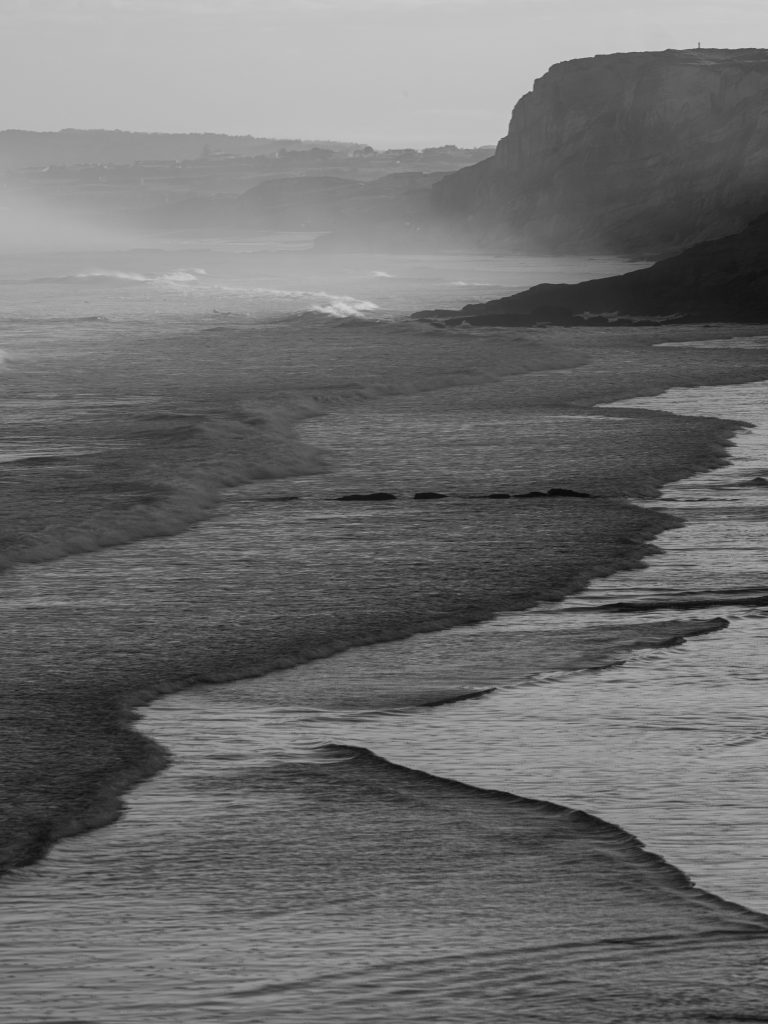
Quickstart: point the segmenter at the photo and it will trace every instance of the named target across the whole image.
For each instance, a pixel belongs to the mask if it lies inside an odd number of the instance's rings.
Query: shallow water
[[[28,272],[36,302],[5,327],[11,426],[4,471],[25,501],[5,527],[35,536],[38,548],[9,547],[17,566],[2,578],[4,672],[22,735],[41,717],[43,773],[85,757],[104,740],[95,720],[106,706],[206,679],[227,680],[292,664],[254,680],[185,690],[145,710],[139,728],[173,750],[173,766],[130,794],[118,824],[56,844],[46,859],[3,879],[3,997],[14,1022],[393,1021],[508,1021],[511,1009],[529,1021],[728,1020],[759,1012],[765,996],[765,919],[707,896],[632,840],[630,832],[717,894],[761,909],[759,650],[764,614],[717,596],[704,607],[616,613],[596,607],[619,600],[756,589],[765,583],[761,533],[766,492],[730,486],[764,470],[764,386],[671,394],[666,408],[752,420],[759,432],[740,436],[734,465],[668,489],[655,508],[684,513],[689,524],[660,538],[664,551],[640,571],[611,576],[569,601],[477,621],[543,593],[558,595],[630,561],[660,520],[605,499],[480,501],[486,491],[575,486],[610,496],[638,490],[637,458],[652,448],[647,482],[709,457],[720,430],[697,420],[602,415],[574,404],[590,374],[626,394],[651,370],[609,344],[583,375],[569,340],[541,362],[549,338],[434,332],[393,319],[403,309],[456,301],[456,281],[478,281],[480,298],[516,271],[521,284],[543,267],[455,258],[305,269],[305,280],[289,282],[287,256],[193,256],[154,253]],[[335,503],[342,492],[392,488],[400,500],[382,504]],[[732,371],[712,349],[695,372],[727,376]],[[448,493],[440,503],[406,500],[424,487]],[[496,692],[438,707],[414,708],[491,688]],[[378,641],[463,622],[469,625],[382,644]],[[739,668],[739,679],[720,686],[717,665]],[[682,648],[661,646],[698,631]],[[680,357],[678,376],[694,372]]]
[[[765,716],[764,671],[768,626],[767,609],[728,603],[751,597],[768,603],[768,555],[765,542],[768,488],[738,486],[764,472],[767,443],[766,384],[696,390],[691,396],[677,392],[633,404],[748,420],[756,426],[739,434],[729,465],[667,487],[656,507],[672,506],[686,522],[655,541],[664,550],[641,568],[598,581],[566,602],[452,631],[354,651],[282,674],[285,691],[295,692],[299,678],[321,687],[320,678],[356,676],[362,689],[378,676],[406,676],[480,689],[500,687],[477,701],[386,715],[324,715],[263,709],[257,685],[198,691],[169,699],[146,714],[149,732],[176,751],[189,749],[190,728],[199,742],[204,734],[209,758],[226,763],[230,756],[251,763],[243,751],[252,746],[257,764],[271,751],[331,742],[364,746],[391,760],[444,777],[582,808],[627,829],[711,891],[768,913],[768,829],[761,811],[768,797],[763,766],[768,735]],[[672,619],[700,621],[720,617],[727,628],[689,639],[684,646],[634,653],[619,665],[576,671],[534,671],[552,654],[552,634],[572,659],[586,647],[595,659],[619,656],[609,645],[618,620],[636,630]],[[603,611],[603,606],[618,602],[645,602],[656,606],[648,613]],[[675,608],[681,602],[702,601],[701,609]],[[522,647],[522,667],[515,659]]]
[[[764,470],[766,384],[671,393],[644,404],[749,419],[756,427],[739,435],[728,466],[667,487],[657,505],[683,514],[686,523],[658,538],[659,551],[644,567],[595,582],[577,597],[459,629],[356,650],[272,675],[277,692],[307,693],[341,678],[382,693],[389,678],[409,677],[415,688],[496,689],[493,693],[439,707],[370,712],[264,706],[258,682],[199,688],[159,701],[143,714],[140,728],[173,749],[174,766],[129,796],[127,816],[116,826],[60,844],[45,862],[17,873],[11,881],[7,935],[14,940],[9,993],[21,1021],[46,1019],[45,1012],[86,1014],[96,998],[99,1020],[344,1020],[496,1020],[514,1004],[532,1020],[683,1020],[691,1009],[731,1020],[760,1006],[767,984],[752,954],[749,915],[691,898],[684,884],[626,840],[629,832],[713,893],[767,912],[763,758],[766,733],[761,661],[767,629],[764,609],[728,605],[727,593],[765,595],[764,490],[737,486]],[[611,833],[533,805],[483,805],[488,788],[587,810],[627,831]],[[32,1017],[22,1001],[30,955],[41,983]],[[639,642],[662,644],[693,629],[712,630],[679,646],[629,652]],[[742,971],[742,990],[725,998],[720,971]],[[652,601],[653,611],[609,612],[606,604]],[[657,994],[639,1010],[632,991],[645,978]],[[480,789],[444,791],[442,779],[457,779]],[[698,599],[704,608],[676,609],[681,600]],[[361,747],[387,759],[370,761]],[[554,962],[561,981],[551,987]]]
[[[395,761],[445,777],[583,808],[626,829],[710,891],[768,913],[768,832],[761,809],[768,799],[764,763],[768,733],[765,711],[765,654],[768,643],[768,611],[763,607],[738,606],[743,599],[768,604],[767,488],[740,486],[766,472],[768,443],[767,386],[762,384],[671,392],[656,399],[621,404],[742,419],[755,425],[739,435],[728,466],[668,486],[653,507],[673,509],[686,524],[662,535],[655,543],[664,550],[641,568],[592,582],[584,592],[558,605],[502,617],[454,632],[443,659],[462,666],[467,684],[500,689],[476,702],[399,715],[390,728],[380,717],[329,731],[334,741],[359,744]],[[552,634],[568,633],[574,654],[590,632],[606,633],[618,620],[638,626],[670,619],[721,617],[728,628],[690,639],[680,648],[636,652],[617,666],[513,676],[516,648],[534,638],[545,649]],[[439,665],[443,635],[390,646],[376,654],[352,652],[343,659],[298,670],[304,672],[412,672],[423,664]],[[602,609],[617,602],[641,605],[618,613]]]

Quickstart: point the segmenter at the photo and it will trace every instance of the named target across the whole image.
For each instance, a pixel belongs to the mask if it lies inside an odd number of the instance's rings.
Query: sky
[[[768,0],[0,0],[0,129],[115,128],[146,131],[210,131],[280,138],[331,139],[369,144],[376,147],[493,144],[505,133],[513,105],[554,62],[601,53],[672,48],[768,46]]]

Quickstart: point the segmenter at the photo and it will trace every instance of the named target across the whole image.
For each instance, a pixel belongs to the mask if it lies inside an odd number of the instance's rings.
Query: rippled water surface
[[[426,1020],[441,1005],[441,1020],[493,1020],[513,998],[536,1020],[562,1020],[575,997],[574,1020],[591,1019],[583,985],[603,985],[610,969],[619,1019],[656,1020],[650,1003],[638,1018],[624,974],[652,978],[660,996],[683,982],[708,1001],[708,964],[723,967],[735,950],[726,943],[650,946],[625,967],[618,948],[608,962],[584,945],[572,902],[579,891],[591,937],[609,874],[597,834],[567,836],[567,888],[550,876],[559,840],[536,838],[543,811],[526,824],[541,883],[516,887],[514,865],[488,848],[511,828],[506,811],[440,788],[445,778],[586,810],[625,829],[712,892],[768,913],[765,802],[764,608],[733,603],[766,595],[765,524],[768,490],[740,485],[765,471],[765,385],[751,385],[671,393],[639,405],[749,419],[756,427],[740,434],[729,465],[667,487],[657,505],[684,517],[645,567],[595,582],[575,598],[472,626],[357,650],[276,674],[285,687],[336,677],[375,683],[392,676],[495,692],[441,707],[370,713],[264,706],[254,683],[198,689],[167,698],[143,713],[141,728],[173,750],[174,766],[130,795],[128,813],[118,825],[59,845],[45,862],[14,876],[7,927],[14,940],[11,993],[24,990],[30,961],[43,981],[33,1019],[56,1019],[62,1007],[88,1021],[306,1020],[315,1019]],[[681,902],[674,886],[662,904],[632,908],[633,888],[622,876],[621,887],[606,894],[615,935],[664,933],[666,906],[684,933],[728,929],[720,912]],[[583,951],[576,960],[560,951],[564,1003],[549,989],[544,1003],[528,964],[537,943],[541,968],[565,940]],[[385,762],[367,762],[355,747],[429,774],[400,783]],[[681,645],[627,653],[639,641],[660,645],[690,630],[703,632]],[[752,968],[741,993],[751,1007],[766,991]],[[463,986],[485,986],[483,999],[466,1002]],[[457,901],[454,926],[446,919],[445,898]],[[619,843],[614,863],[639,856]],[[454,992],[452,954],[465,980]],[[89,992],[98,1001],[98,1016],[88,1016]],[[713,922],[691,925],[686,916],[701,914]]]
[[[764,768],[768,739],[765,692],[768,610],[738,602],[768,603],[768,488],[742,485],[766,473],[768,444],[765,384],[679,392],[623,404],[742,419],[756,425],[740,434],[729,465],[667,487],[657,507],[671,509],[686,522],[657,540],[663,550],[642,568],[593,582],[586,591],[560,605],[505,617],[455,633],[453,643],[464,653],[465,681],[501,688],[479,701],[398,717],[389,729],[385,718],[332,731],[334,738],[361,744],[397,761],[443,776],[585,809],[626,828],[709,890],[768,913],[768,831],[763,810],[768,800],[768,781]],[[670,614],[680,618],[722,617],[725,628],[689,640],[683,647],[637,652],[615,667],[531,674],[522,680],[509,679],[520,636],[546,646],[548,635],[570,632],[575,651],[589,630],[610,628],[619,617],[641,625],[670,619]],[[380,672],[414,671],[414,645],[440,649],[444,638],[427,638],[381,651]],[[372,671],[370,656],[347,655],[346,671]],[[640,606],[623,612],[602,610],[617,601]],[[313,671],[335,670],[318,664]]]
[[[768,800],[768,784],[763,768],[768,737],[765,703],[765,660],[768,638],[768,612],[763,608],[737,605],[743,598],[768,598],[767,488],[740,486],[767,470],[768,430],[764,384],[667,393],[662,399],[637,401],[636,405],[745,419],[756,425],[739,435],[728,466],[667,487],[657,507],[671,509],[686,522],[657,540],[663,550],[644,567],[596,582],[567,602],[436,635],[351,652],[285,673],[286,687],[294,677],[402,675],[499,690],[478,700],[439,708],[361,717],[261,709],[258,690],[248,684],[175,696],[147,714],[146,726],[175,750],[188,749],[186,716],[197,722],[213,759],[262,757],[265,751],[301,748],[330,741],[363,745],[390,759],[445,777],[583,808],[626,828],[712,891],[768,913],[768,830],[762,810]],[[581,649],[602,659],[617,623],[648,627],[674,619],[700,621],[717,617],[728,627],[690,639],[682,646],[634,653],[617,666],[537,673],[533,667],[553,656],[553,638],[572,660]],[[649,603],[653,610],[605,611],[602,607],[618,602]]]
[[[53,744],[104,700],[170,691],[200,678],[241,681],[186,689],[142,709],[138,729],[172,752],[172,766],[129,793],[119,822],[56,844],[45,858],[1,881],[4,1008],[13,1024],[272,1022],[627,1022],[760,1019],[768,996],[766,898],[764,670],[767,488],[740,486],[768,470],[764,384],[686,390],[624,405],[747,420],[728,465],[670,486],[649,507],[683,517],[642,569],[615,573],[632,559],[623,538],[636,528],[638,546],[662,520],[611,500],[638,486],[637,460],[651,443],[679,445],[655,476],[708,457],[706,424],[600,412],[578,403],[584,381],[604,377],[606,389],[631,394],[641,376],[628,349],[552,347],[550,336],[444,333],[396,319],[405,308],[487,297],[515,272],[521,287],[545,269],[486,259],[406,257],[303,269],[301,283],[289,284],[287,254],[243,253],[152,254],[60,265],[0,283],[18,302],[2,327],[9,370],[4,482],[23,503],[0,511],[11,564],[0,589],[4,667],[23,698],[10,708],[23,716],[38,700]],[[485,502],[488,491],[523,491],[555,484],[594,490],[600,497]],[[586,572],[604,575],[575,597],[516,612],[530,593],[561,595],[582,585]],[[343,492],[385,489],[399,498],[387,503],[336,503]],[[612,269],[564,263],[551,272],[571,279]],[[677,352],[665,349],[663,373],[693,373]],[[762,351],[762,336],[734,339],[743,359]],[[728,375],[714,348],[700,373]],[[426,487],[447,492],[440,502],[409,500]]]

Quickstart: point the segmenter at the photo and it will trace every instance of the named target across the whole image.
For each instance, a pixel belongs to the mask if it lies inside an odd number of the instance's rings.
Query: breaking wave
[[[313,305],[312,310],[332,317],[346,319],[367,319],[366,314],[380,308],[376,304],[367,300],[359,300],[349,297],[334,297],[327,305]]]
[[[254,289],[244,289],[250,294],[255,294],[278,298],[298,300],[306,300],[310,301],[309,311],[319,313],[338,318],[350,318],[365,319],[367,314],[380,308],[377,304],[369,300],[361,299],[347,295],[338,295],[324,291],[274,289],[270,288],[259,287]],[[230,288],[226,290],[236,290]]]
[[[142,445],[72,460],[35,460],[31,466],[17,463],[18,472],[46,473],[50,493],[66,492],[74,471],[80,488],[107,491],[101,508],[79,516],[75,494],[70,518],[62,517],[60,507],[53,501],[49,517],[38,507],[27,522],[25,532],[7,541],[0,552],[0,569],[17,564],[53,561],[72,554],[127,544],[146,538],[175,534],[206,517],[217,503],[224,489],[260,480],[317,473],[325,469],[325,460],[318,450],[300,440],[289,418],[259,414],[154,418],[151,422],[138,421],[133,428],[142,434]],[[18,493],[7,492],[22,514],[26,478],[20,475]],[[109,501],[117,493],[127,494],[121,508]]]
[[[259,296],[269,299],[288,300],[301,304],[304,308],[295,312],[293,315],[309,312],[317,313],[340,319],[370,319],[367,315],[379,309],[377,304],[369,300],[347,295],[339,295],[323,291],[272,288],[259,286],[213,284],[209,287],[218,292],[245,297]]]
[[[85,316],[59,317],[22,316],[0,317],[0,326],[26,325],[45,325],[68,324],[103,322],[108,322],[109,318],[102,315],[89,315]]]
[[[116,445],[97,451],[71,453],[65,457],[24,459],[5,464],[5,502],[15,509],[16,534],[6,534],[0,547],[0,570],[22,563],[38,563],[149,538],[179,533],[210,515],[226,489],[262,480],[321,474],[328,466],[325,453],[301,440],[296,428],[300,421],[385,396],[429,391],[483,381],[482,374],[456,372],[391,383],[352,383],[348,385],[274,392],[266,405],[259,400],[225,412],[186,409],[147,413],[141,406],[124,412]],[[90,502],[83,511],[78,503],[89,495],[101,495],[98,507]]]
[[[197,283],[208,273],[202,268],[180,268],[165,273],[155,274],[147,274],[129,271],[95,269],[74,274],[55,277],[38,278],[32,283],[73,284],[113,285],[118,284],[129,285],[188,285]]]

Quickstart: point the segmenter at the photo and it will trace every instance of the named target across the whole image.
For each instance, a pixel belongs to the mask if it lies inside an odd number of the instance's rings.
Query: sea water
[[[766,994],[763,919],[748,910],[765,910],[760,757],[764,491],[740,485],[765,472],[763,385],[669,393],[655,403],[670,411],[750,420],[727,467],[667,487],[656,506],[684,517],[645,567],[609,576],[564,602],[488,617],[514,595],[508,573],[549,540],[557,565],[569,558],[562,512],[545,504],[477,503],[476,496],[522,474],[506,438],[572,462],[568,439],[630,428],[582,410],[505,414],[498,389],[505,359],[493,334],[443,342],[448,362],[437,373],[409,333],[409,382],[368,342],[369,361],[358,358],[368,327],[329,329],[325,320],[396,314],[380,289],[418,276],[412,263],[358,268],[366,288],[268,280],[273,302],[322,318],[285,325],[285,308],[264,310],[241,266],[211,287],[212,266],[179,267],[157,254],[111,265],[95,258],[72,273],[36,274],[38,310],[16,309],[5,346],[19,369],[7,459],[22,470],[15,486],[30,488],[31,467],[48,471],[74,502],[86,502],[61,464],[82,476],[89,464],[126,485],[132,504],[104,513],[109,489],[90,488],[88,536],[63,531],[48,489],[37,490],[44,543],[11,549],[21,563],[6,576],[2,598],[12,666],[61,676],[66,687],[88,672],[189,673],[230,678],[262,648],[288,630],[302,659],[361,642],[409,632],[393,612],[409,601],[414,628],[428,606],[435,625],[481,616],[484,622],[356,649],[259,678],[178,693],[145,710],[139,728],[172,750],[174,766],[129,795],[126,816],[114,826],[62,842],[42,861],[4,880],[4,995],[11,1019],[20,1021],[581,1020],[757,1019]],[[250,474],[250,445],[265,434],[297,463],[288,482],[284,461],[272,484],[218,477],[241,486],[214,501],[210,483],[221,452],[237,446]],[[402,305],[440,305],[473,272],[514,276],[514,265],[459,259],[422,267],[431,284],[399,294]],[[451,490],[445,503],[350,507],[328,501],[344,489],[384,483],[402,489],[427,485]],[[259,366],[258,423],[237,419],[220,405],[242,374],[242,362],[211,377],[209,368],[234,352]],[[298,393],[339,413],[306,422],[297,448],[273,409]],[[621,507],[569,500],[566,517],[593,546]],[[429,394],[450,393],[451,410],[398,396],[429,370]],[[164,511],[157,538],[132,503],[141,486]],[[411,447],[394,461],[383,458],[403,421],[402,401],[409,402]],[[181,464],[184,502],[169,506],[162,485]],[[101,360],[122,370],[96,389],[91,368]],[[48,290],[69,290],[63,327]],[[364,447],[346,442],[353,422],[367,422]],[[125,450],[142,459],[140,475],[125,478]],[[379,401],[364,418],[347,404],[367,397]],[[174,460],[146,458],[160,436]],[[398,707],[406,691],[437,707]],[[222,308],[222,287],[232,288],[237,308]],[[107,320],[78,320],[86,303]],[[221,332],[233,316],[248,332]],[[344,454],[366,450],[367,468]],[[199,361],[173,370],[172,356]],[[390,353],[406,351],[393,332]],[[199,345],[201,318],[211,343]]]

